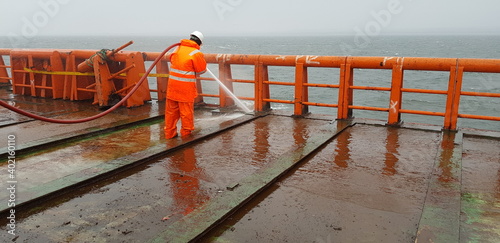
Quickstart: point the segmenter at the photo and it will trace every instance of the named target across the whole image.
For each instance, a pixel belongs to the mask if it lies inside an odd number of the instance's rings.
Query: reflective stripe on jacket
[[[182,40],[181,44],[175,52],[171,55],[170,59],[171,63],[169,80],[167,88],[167,98],[173,100],[181,102],[193,102],[197,95],[198,95],[196,87],[196,76],[205,73],[207,65],[203,53],[199,50],[200,46],[193,41],[189,40]]]

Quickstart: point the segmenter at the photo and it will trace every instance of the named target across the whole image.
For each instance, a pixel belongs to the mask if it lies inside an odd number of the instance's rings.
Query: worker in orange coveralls
[[[177,122],[181,118],[181,136],[189,136],[194,129],[194,100],[198,95],[196,85],[196,77],[204,73],[207,65],[203,53],[199,51],[204,37],[202,33],[198,31],[194,31],[191,35],[189,39],[182,39],[180,45],[170,58],[171,65],[170,70],[169,79],[167,87],[167,96],[165,115],[165,138],[168,139],[178,136],[177,129]]]

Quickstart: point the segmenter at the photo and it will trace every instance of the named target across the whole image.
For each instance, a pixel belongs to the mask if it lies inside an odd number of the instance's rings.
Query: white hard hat
[[[204,35],[199,31],[195,31],[191,33],[191,36],[195,36],[196,37],[202,42],[204,41]]]

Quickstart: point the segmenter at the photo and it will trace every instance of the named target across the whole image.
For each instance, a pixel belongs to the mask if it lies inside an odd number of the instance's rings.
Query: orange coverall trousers
[[[166,103],[165,120],[165,125],[164,129],[165,133],[165,139],[169,139],[177,136],[177,124],[180,118],[181,120],[181,131],[180,129],[181,136],[185,136],[190,135],[194,128],[194,102],[180,102],[168,99],[167,99]]]

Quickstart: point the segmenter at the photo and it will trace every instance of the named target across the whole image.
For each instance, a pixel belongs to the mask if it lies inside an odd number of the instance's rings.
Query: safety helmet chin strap
[[[197,37],[193,35],[192,34],[190,40],[192,40],[196,42],[197,44],[201,46],[202,45],[202,41]]]

